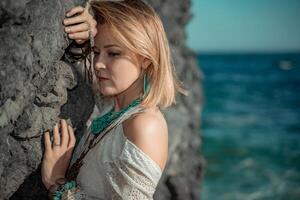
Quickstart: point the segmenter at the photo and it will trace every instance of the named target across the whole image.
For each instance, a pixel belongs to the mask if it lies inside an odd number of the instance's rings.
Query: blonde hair
[[[117,40],[131,51],[150,60],[151,64],[147,67],[145,73],[147,73],[150,86],[150,90],[140,104],[146,107],[151,107],[156,105],[162,108],[166,108],[176,102],[175,96],[177,91],[187,96],[187,91],[183,88],[183,84],[177,78],[174,65],[170,55],[170,49],[167,37],[161,20],[152,7],[141,0],[108,1],[96,1],[91,1],[91,7],[95,14],[98,23],[107,24]]]

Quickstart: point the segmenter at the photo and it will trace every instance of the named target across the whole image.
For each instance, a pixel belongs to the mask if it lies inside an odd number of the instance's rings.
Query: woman
[[[67,195],[76,199],[152,199],[159,180],[164,170],[168,155],[168,127],[161,110],[168,107],[175,102],[175,95],[177,91],[187,94],[176,77],[170,56],[170,50],[164,29],[161,20],[152,8],[141,0],[126,0],[122,1],[92,1],[90,5],[95,17],[89,14],[89,8],[76,7],[67,12],[67,18],[64,22],[65,30],[70,38],[81,44],[89,39],[91,33],[96,43],[93,49],[95,56],[93,65],[94,69],[94,83],[98,88],[98,92],[102,95],[113,100],[114,104],[109,112],[93,120],[73,153],[75,142],[74,130],[68,125],[65,120],[61,120],[60,125],[55,124],[52,143],[49,132],[44,133],[45,151],[42,166],[42,179],[45,186],[49,191],[51,198],[64,199]]]

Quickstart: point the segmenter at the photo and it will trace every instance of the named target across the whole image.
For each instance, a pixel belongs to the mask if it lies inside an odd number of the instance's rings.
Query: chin
[[[99,93],[106,97],[115,96],[117,93],[113,91],[108,90],[104,90],[100,88],[98,91]]]

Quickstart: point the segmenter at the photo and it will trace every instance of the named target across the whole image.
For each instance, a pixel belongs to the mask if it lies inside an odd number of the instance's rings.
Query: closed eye
[[[107,54],[108,56],[113,57],[117,57],[118,56],[122,54],[120,52],[116,52],[108,51]],[[97,49],[95,48],[93,49],[95,56],[99,56],[101,52]]]
[[[121,54],[119,53],[109,52],[108,55],[114,57],[119,56]]]

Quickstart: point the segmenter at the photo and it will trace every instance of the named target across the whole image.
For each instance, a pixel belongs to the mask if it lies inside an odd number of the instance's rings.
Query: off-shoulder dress
[[[162,171],[158,164],[152,159],[130,140],[124,135],[122,123],[127,119],[139,113],[145,111],[139,104],[131,108],[118,119],[114,122],[113,127],[88,153],[83,159],[84,163],[81,167],[75,182],[80,186],[81,190],[75,194],[74,199],[116,199],[137,200],[141,200],[145,199],[149,200],[153,199],[153,195],[155,191],[162,174]],[[85,147],[91,137],[90,129],[89,127],[74,150],[73,156],[71,162],[71,166],[80,155],[81,152]]]

